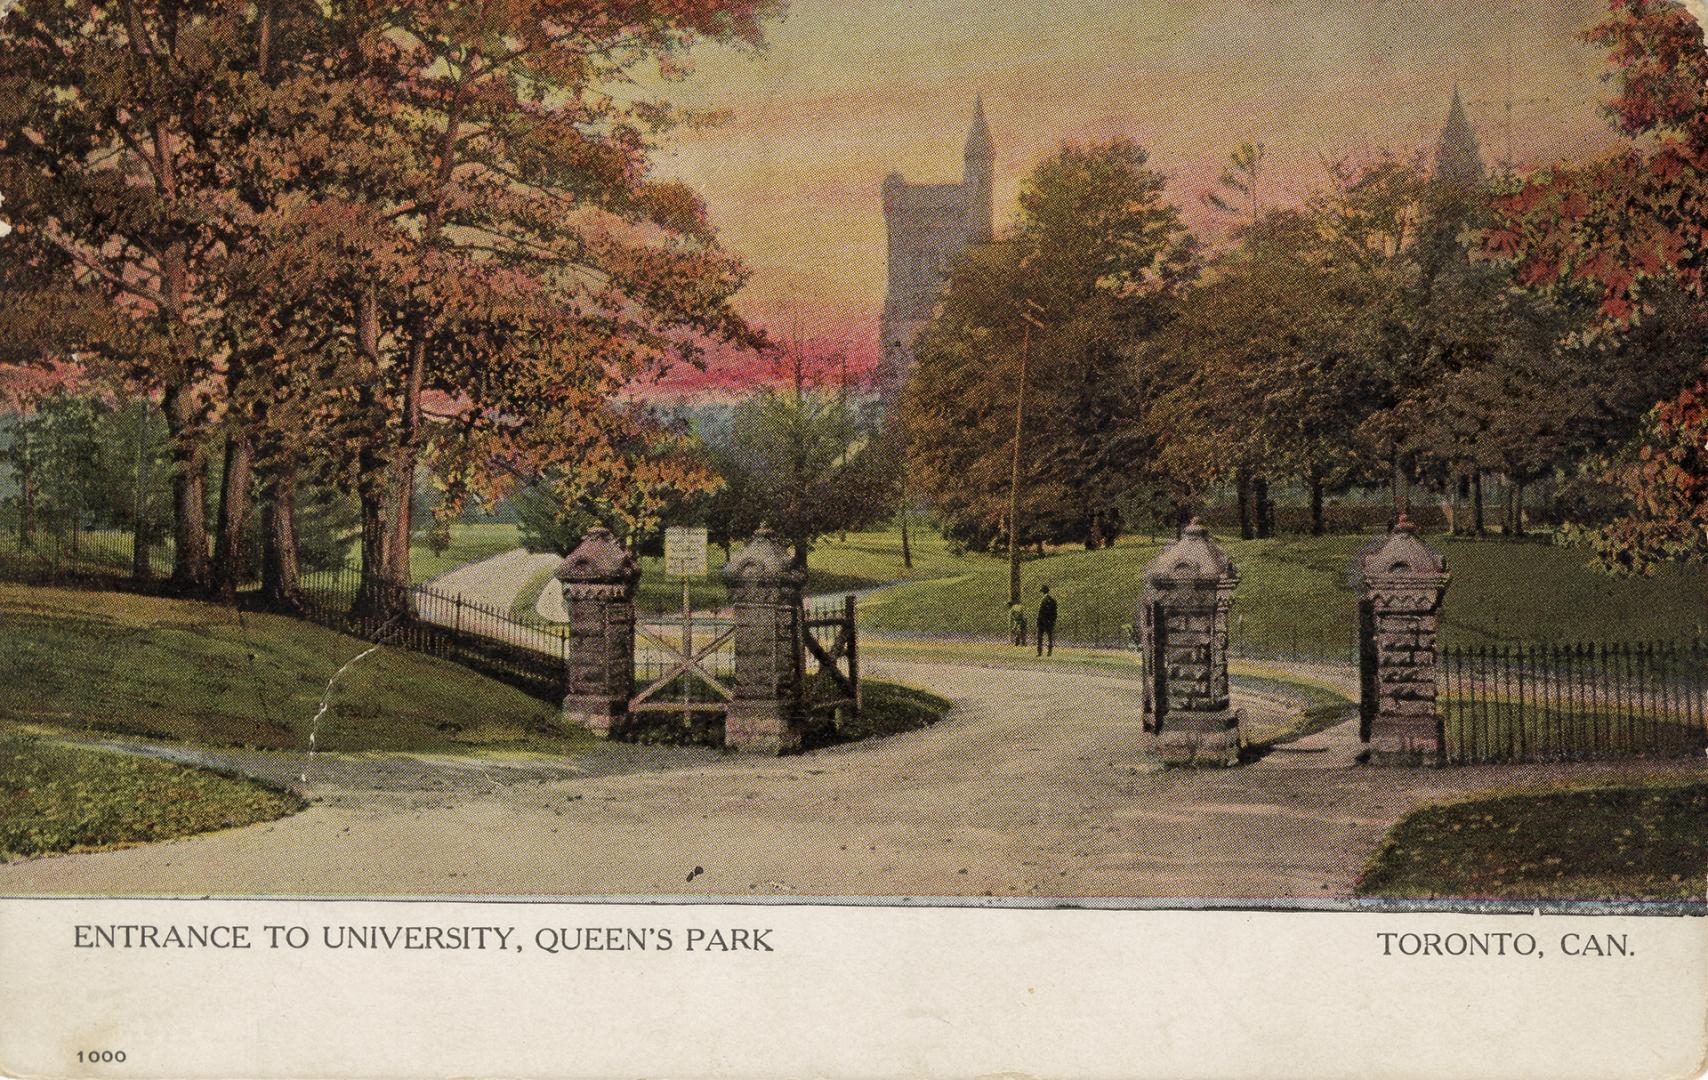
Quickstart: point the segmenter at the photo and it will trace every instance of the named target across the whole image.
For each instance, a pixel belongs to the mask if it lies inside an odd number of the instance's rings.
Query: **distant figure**
[[[1054,635],[1057,617],[1057,601],[1050,593],[1049,586],[1041,586],[1043,597],[1039,607],[1036,625],[1036,644],[1038,656],[1053,655]],[[1048,641],[1046,652],[1046,637]]]
[[[1023,646],[1027,643],[1026,617],[1023,605],[1018,600],[1008,606],[1009,624],[1012,645]]]

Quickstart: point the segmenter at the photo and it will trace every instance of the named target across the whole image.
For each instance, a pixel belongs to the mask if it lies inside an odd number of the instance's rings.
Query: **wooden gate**
[[[802,641],[808,661],[804,664],[803,677],[804,705],[808,712],[833,709],[858,713],[861,703],[856,617],[856,597],[849,595],[839,601],[821,602],[807,611],[803,623]]]
[[[732,619],[690,612],[651,619],[636,624],[636,669],[638,689],[628,704],[630,713],[662,713],[667,714],[724,713],[733,694],[735,625]]]

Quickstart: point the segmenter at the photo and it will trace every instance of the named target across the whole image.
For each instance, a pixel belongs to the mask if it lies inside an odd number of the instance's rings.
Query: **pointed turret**
[[[973,163],[994,164],[994,150],[982,102],[982,96],[975,98],[974,114],[965,149],[965,158],[968,164],[970,177]]]
[[[1454,90],[1448,117],[1438,145],[1434,175],[1435,179],[1455,183],[1478,183],[1485,177],[1485,170],[1477,137],[1463,106],[1459,88],[1456,83]]]
[[[967,202],[968,243],[987,243],[994,234],[994,148],[986,119],[981,96],[975,99],[974,114],[965,149],[964,189]]]

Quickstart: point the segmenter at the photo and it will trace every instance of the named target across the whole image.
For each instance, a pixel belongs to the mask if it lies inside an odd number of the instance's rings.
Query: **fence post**
[[[862,696],[858,654],[857,601],[854,595],[850,594],[845,597],[845,617],[848,635],[847,656],[850,681],[852,685],[854,702],[853,710],[855,715],[859,714],[862,703]]]
[[[724,571],[735,618],[735,669],[734,694],[725,714],[725,745],[739,750],[777,754],[799,749],[804,733],[802,636],[804,629],[802,605],[806,576],[794,568],[788,552],[769,529],[761,526],[747,546],[730,559]]]
[[[1362,704],[1362,711],[1369,719],[1365,736],[1372,764],[1439,764],[1445,751],[1442,719],[1437,713],[1437,666],[1440,611],[1449,578],[1445,559],[1418,538],[1413,524],[1402,516],[1385,542],[1363,557],[1359,570],[1363,602],[1369,605],[1369,619],[1361,620],[1363,632],[1370,637],[1360,648],[1373,665],[1372,677],[1364,681],[1365,692],[1376,695]]]
[[[634,696],[635,642],[634,596],[640,575],[639,565],[607,529],[598,526],[588,532],[580,544],[557,568],[555,576],[562,586],[569,619],[563,719],[566,723],[581,726],[600,736],[620,735],[628,720],[629,700]]]
[[[1143,726],[1157,733],[1157,747],[1164,764],[1227,767],[1239,763],[1239,712],[1230,707],[1228,676],[1229,611],[1240,578],[1236,568],[1210,537],[1207,529],[1195,519],[1184,531],[1180,540],[1163,551],[1145,572],[1146,585],[1139,611],[1146,681]]]

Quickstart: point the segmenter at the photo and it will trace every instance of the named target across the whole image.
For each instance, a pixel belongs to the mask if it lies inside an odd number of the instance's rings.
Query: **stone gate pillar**
[[[801,605],[806,575],[795,568],[789,553],[769,529],[762,527],[745,547],[731,558],[724,571],[735,615],[735,692],[726,712],[725,745],[745,751],[780,754],[800,748],[803,732],[804,613]]]
[[[568,617],[568,656],[563,716],[566,723],[582,726],[600,736],[620,735],[628,720],[628,702],[634,694],[635,658],[635,623],[634,598],[640,572],[635,558],[620,546],[610,531],[600,526],[589,531],[575,550],[561,562],[554,575],[562,586]]]
[[[1370,761],[1380,764],[1432,764],[1439,761],[1442,750],[1441,725],[1436,712],[1436,673],[1440,612],[1449,577],[1445,559],[1418,538],[1414,526],[1403,516],[1385,541],[1364,556],[1359,567],[1361,588],[1361,733],[1370,750]]]
[[[1147,569],[1145,590],[1137,618],[1145,662],[1144,727],[1156,733],[1159,754],[1165,764],[1226,767],[1239,763],[1239,712],[1231,708],[1228,678],[1229,611],[1240,579],[1236,568],[1210,537],[1207,529],[1194,519],[1177,542],[1165,549]]]

